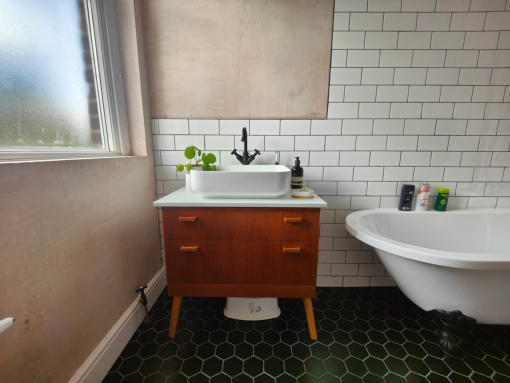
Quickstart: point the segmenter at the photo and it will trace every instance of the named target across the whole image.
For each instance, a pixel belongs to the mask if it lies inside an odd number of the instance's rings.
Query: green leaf
[[[216,165],[212,165],[211,168],[212,171],[216,171],[217,170],[217,166]]]
[[[180,172],[184,171],[184,165],[180,164],[178,165],[177,165],[176,169],[179,173]]]
[[[184,152],[185,157],[189,159],[193,159],[194,158],[196,153],[195,148],[196,147],[190,146],[186,148]]]
[[[216,162],[216,156],[212,153],[208,153],[205,158],[204,161],[205,162],[206,162],[210,164],[212,164]]]
[[[186,166],[186,170],[189,172],[193,167],[194,166],[190,163],[189,162]]]
[[[207,163],[205,161],[203,165],[202,163],[202,169],[205,171],[210,171],[211,169],[210,165]]]
[[[198,156],[201,156],[202,151],[199,149],[198,150]]]

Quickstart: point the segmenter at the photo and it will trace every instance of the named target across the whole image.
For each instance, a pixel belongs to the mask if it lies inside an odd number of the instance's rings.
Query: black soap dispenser
[[[296,158],[295,162],[295,166],[291,169],[291,188],[294,189],[299,189],[303,187],[303,169],[300,165],[300,162],[299,157],[294,157]]]

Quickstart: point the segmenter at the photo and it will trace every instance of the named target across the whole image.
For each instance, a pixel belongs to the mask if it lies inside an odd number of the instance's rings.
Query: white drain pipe
[[[14,324],[15,319],[11,317],[7,317],[7,318],[0,320],[0,334],[6,330]]]

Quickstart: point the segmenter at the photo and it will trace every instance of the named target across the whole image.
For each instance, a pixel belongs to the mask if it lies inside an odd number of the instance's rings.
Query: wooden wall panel
[[[326,118],[334,0],[151,0],[143,2],[144,32],[150,91],[152,118]]]

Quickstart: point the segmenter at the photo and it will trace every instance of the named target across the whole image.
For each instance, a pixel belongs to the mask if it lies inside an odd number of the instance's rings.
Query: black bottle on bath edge
[[[405,184],[402,186],[399,205],[398,209],[402,211],[410,211],[412,208],[413,201],[415,189],[415,186],[410,184]]]
[[[294,157],[296,158],[295,162],[295,166],[291,169],[291,188],[294,189],[298,189],[303,187],[303,169],[300,165],[300,162],[299,157]]]

